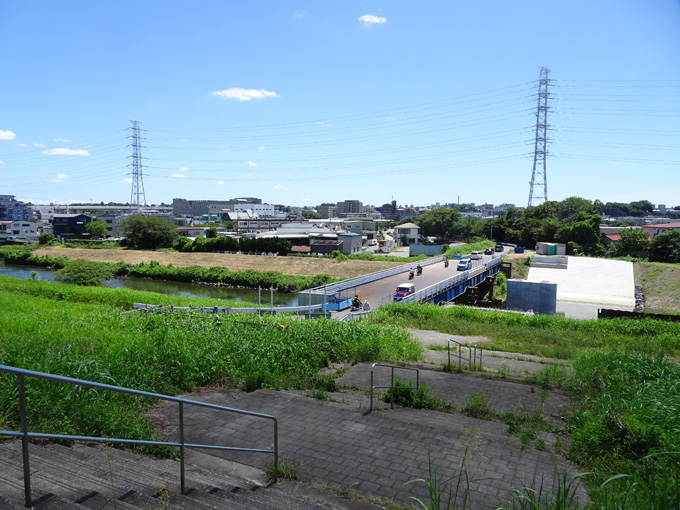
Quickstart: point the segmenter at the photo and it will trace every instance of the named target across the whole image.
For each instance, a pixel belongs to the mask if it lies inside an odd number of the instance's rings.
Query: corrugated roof
[[[680,222],[676,222],[672,223],[668,223],[654,224],[646,225],[645,228],[676,228],[680,229]]]

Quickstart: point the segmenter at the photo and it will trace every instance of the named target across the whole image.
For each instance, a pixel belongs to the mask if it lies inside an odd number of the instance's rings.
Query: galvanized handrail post
[[[372,413],[373,407],[373,391],[374,387],[373,382],[373,376],[375,364],[373,364],[371,368],[370,381],[370,411],[368,411]]]
[[[179,402],[179,426],[180,452],[180,491],[183,496],[186,492],[185,487],[185,466],[184,427],[184,423],[183,402]]]
[[[394,367],[391,367],[391,409],[393,409],[394,397],[395,392],[394,383]]]
[[[278,420],[275,418],[273,418],[274,426],[274,482],[278,481],[279,450],[278,447]]]
[[[462,371],[462,346],[463,345],[459,344],[459,357],[458,355],[459,361],[459,371]]]
[[[186,493],[185,480],[185,447],[194,448],[207,448],[219,450],[275,454],[274,476],[276,481],[278,474],[278,422],[274,416],[166,395],[68,377],[38,372],[30,370],[0,365],[0,373],[14,373],[17,377],[20,431],[0,429],[0,437],[7,436],[21,438],[22,442],[22,454],[24,478],[25,506],[29,508],[32,506],[28,440],[34,438],[55,440],[89,441],[117,444],[132,444],[180,448],[181,493]],[[143,440],[75,435],[40,433],[28,432],[27,407],[25,381],[26,376],[57,382],[79,385],[85,387],[114,391],[120,393],[177,402],[179,406],[179,442],[175,441]],[[185,442],[183,403],[195,406],[220,410],[253,417],[269,419],[274,421],[274,450],[269,449],[189,443]]]
[[[20,423],[22,438],[22,451],[24,478],[25,505],[28,509],[32,507],[31,500],[31,492],[30,473],[29,460],[28,437],[26,406],[25,383],[23,374],[17,374],[17,378],[19,394],[19,401]]]
[[[447,345],[448,366],[449,370],[451,369],[450,354],[450,348],[451,340],[448,340]]]

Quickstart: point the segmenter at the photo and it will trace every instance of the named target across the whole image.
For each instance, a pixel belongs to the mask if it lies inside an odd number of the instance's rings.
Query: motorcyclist
[[[409,273],[409,279],[412,279],[414,276],[414,272],[413,268],[410,268]]]
[[[422,267],[419,263],[417,266],[417,275],[421,275],[422,273],[423,268]]]

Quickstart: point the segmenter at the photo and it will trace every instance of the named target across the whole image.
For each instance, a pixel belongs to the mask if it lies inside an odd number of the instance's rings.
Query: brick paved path
[[[496,507],[510,486],[543,482],[544,487],[551,487],[556,478],[554,457],[549,453],[530,448],[522,450],[518,439],[507,434],[507,424],[479,420],[462,415],[410,409],[385,409],[371,414],[367,413],[368,398],[365,392],[352,392],[332,395],[345,403],[327,403],[307,397],[302,393],[261,390],[251,393],[229,390],[218,390],[190,396],[195,399],[276,416],[279,423],[279,446],[282,458],[295,464],[302,480],[352,489],[362,495],[383,497],[401,501],[410,496],[426,497],[424,484],[403,485],[410,480],[421,477],[417,463],[427,469],[428,443],[430,446],[432,464],[440,466],[438,476],[443,480],[458,473],[464,456],[471,481],[471,508]],[[205,409],[191,409],[185,416],[186,442],[211,442],[258,448],[272,447],[273,424],[238,415],[226,416]],[[432,372],[421,375],[433,385],[439,396],[457,402],[474,392],[484,392],[497,410],[509,409],[521,400],[531,407],[538,403],[538,394],[527,385]],[[177,408],[170,405],[154,411],[163,435],[177,439]],[[260,454],[209,453],[262,469],[273,458]],[[347,372],[338,382],[367,386],[362,380],[367,377],[370,365],[358,365]],[[547,406],[549,413],[556,412],[559,398]]]

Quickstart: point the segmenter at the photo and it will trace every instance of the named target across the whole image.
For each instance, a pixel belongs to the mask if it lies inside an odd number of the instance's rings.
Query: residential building
[[[15,220],[13,221],[0,221],[0,234],[4,234],[12,236],[20,236],[31,242],[38,242],[38,235],[37,222],[33,220]]]
[[[316,209],[318,213],[322,219],[328,219],[337,216],[336,209],[336,205],[332,204],[320,204]]]
[[[361,253],[362,245],[362,236],[358,234],[350,233],[339,233],[338,236],[338,240],[342,242],[342,247],[341,252],[346,255],[350,255],[356,253]]]
[[[406,223],[395,227],[395,237],[397,241],[401,244],[403,239],[406,238],[406,244],[417,244],[419,240],[419,227],[412,223]]]
[[[92,221],[100,221],[104,222],[107,226],[107,237],[120,237],[119,227],[121,222],[128,217],[127,215],[123,216],[116,215],[107,213],[94,217]]]
[[[343,222],[343,228],[349,232],[357,234],[363,236],[368,240],[376,238],[377,234],[377,227],[375,221],[367,220],[349,220]]]
[[[26,206],[24,203],[16,200],[14,195],[0,195],[0,220],[8,221],[12,220],[28,220],[32,219],[33,212],[31,207]]]
[[[92,221],[92,217],[84,214],[55,214],[53,217],[53,233],[55,237],[61,240],[78,239],[89,238],[86,229],[86,225]]]
[[[642,227],[643,231],[647,232],[652,237],[664,232],[670,229],[680,230],[680,222],[670,222],[668,223],[661,223],[646,225]]]
[[[346,200],[337,203],[336,213],[338,217],[348,217],[354,215],[362,215],[363,209],[362,202],[357,200]]]
[[[254,197],[243,197],[224,201],[212,200],[190,200],[179,198],[173,198],[172,214],[175,216],[183,216],[200,217],[204,215],[220,215],[223,210],[234,210],[235,204],[261,204],[262,200]]]

